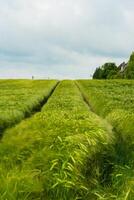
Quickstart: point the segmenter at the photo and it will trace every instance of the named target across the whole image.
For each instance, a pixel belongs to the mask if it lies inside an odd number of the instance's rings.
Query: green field
[[[24,118],[30,116],[32,112],[38,110],[39,108],[41,103],[46,99],[47,99],[55,85],[56,85],[57,81],[41,81],[21,80],[0,80],[0,132],[1,132],[6,128],[20,121]]]
[[[0,128],[2,136],[0,146],[0,200],[80,200],[110,200],[114,199],[123,200],[134,200],[134,135],[134,116],[133,112],[134,108],[134,81],[120,80],[105,81],[83,80],[74,81],[68,80],[63,81],[49,80],[36,81],[24,80],[0,80]]]

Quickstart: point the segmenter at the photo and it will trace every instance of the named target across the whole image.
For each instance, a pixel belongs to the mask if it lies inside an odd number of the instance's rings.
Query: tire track
[[[87,96],[86,95],[82,90],[80,86],[77,82],[76,80],[75,83],[77,87],[80,92],[81,96],[82,96],[83,100],[89,108],[90,110],[91,111],[97,115],[95,111],[89,101]]]
[[[15,123],[14,123],[11,125],[0,130],[0,139],[3,137],[4,133],[7,129],[9,129],[22,122],[22,121],[32,117],[34,115],[40,112],[41,112],[43,105],[44,107],[46,103],[47,104],[48,101],[51,97],[58,85],[59,85],[60,81],[58,81],[50,91],[48,95],[47,96],[43,96],[45,97],[37,104],[39,105],[34,106],[30,113],[26,112],[24,114],[24,118],[21,120]]]

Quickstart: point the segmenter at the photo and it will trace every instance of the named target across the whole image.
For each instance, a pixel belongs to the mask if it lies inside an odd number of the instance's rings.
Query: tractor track
[[[10,125],[10,126],[4,128],[0,130],[0,138],[1,140],[3,136],[5,131],[8,129],[9,129],[22,122],[22,121],[32,117],[36,114],[40,112],[41,112],[43,106],[44,108],[45,104],[47,104],[48,101],[51,97],[58,85],[59,85],[60,81],[59,80],[51,90],[47,96],[43,96],[45,97],[37,104],[39,105],[34,106],[30,113],[26,112],[24,114],[24,118],[23,118],[19,121]]]
[[[75,84],[79,91],[81,95],[83,100],[86,104],[90,110],[91,111],[97,115],[97,114],[90,103],[86,95],[82,90],[76,80],[75,83]]]

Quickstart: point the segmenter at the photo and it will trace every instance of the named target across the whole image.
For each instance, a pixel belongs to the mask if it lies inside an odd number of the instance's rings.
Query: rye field
[[[66,80],[62,81],[52,80],[0,80],[0,181],[0,200],[134,200],[134,103],[134,81],[124,80]]]

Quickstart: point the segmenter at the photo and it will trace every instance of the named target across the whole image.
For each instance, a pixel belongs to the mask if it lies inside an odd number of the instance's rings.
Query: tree
[[[125,78],[132,79],[134,79],[134,52],[132,52],[132,53],[129,60],[125,73]]]
[[[101,79],[101,75],[102,71],[100,68],[101,67],[97,68],[96,69],[93,75],[93,79]]]
[[[95,73],[93,75],[93,79],[110,79],[114,78],[114,75],[115,77],[118,71],[118,69],[115,63],[105,63],[105,64],[95,70]]]
[[[102,67],[102,78],[104,79],[108,79],[112,78],[113,75],[117,74],[118,69],[115,63],[105,63]]]

